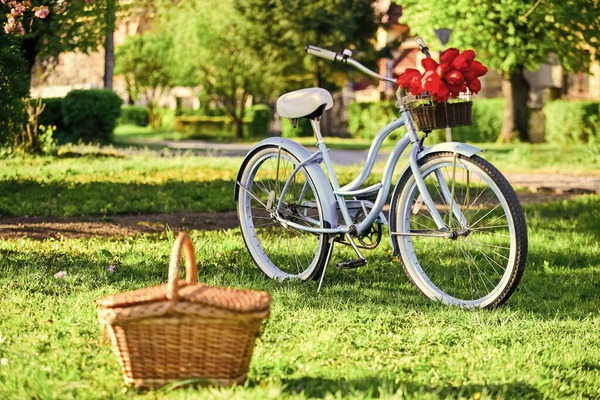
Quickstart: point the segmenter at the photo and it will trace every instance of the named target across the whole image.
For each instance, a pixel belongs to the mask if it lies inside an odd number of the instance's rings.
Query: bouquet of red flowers
[[[488,69],[478,61],[474,61],[475,53],[473,50],[466,50],[462,52],[454,48],[449,48],[441,54],[439,64],[434,60],[430,58],[423,59],[421,63],[425,71],[424,75],[415,69],[409,68],[397,78],[397,82],[400,87],[408,89],[412,95],[417,95],[425,91],[429,93],[437,103],[442,103],[447,101],[449,97],[457,98],[461,92],[466,92],[467,88],[473,93],[478,93],[481,89],[481,83],[479,78],[487,73]]]

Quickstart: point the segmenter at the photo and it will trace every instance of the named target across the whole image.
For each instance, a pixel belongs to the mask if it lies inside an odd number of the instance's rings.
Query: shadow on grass
[[[354,271],[341,271],[336,269],[332,262],[327,271],[321,292],[317,292],[318,281],[274,281],[265,277],[254,265],[241,243],[239,249],[230,253],[218,255],[204,255],[199,258],[199,281],[212,285],[265,290],[271,293],[280,306],[289,309],[305,308],[338,310],[366,306],[384,309],[433,311],[445,307],[423,297],[404,275],[401,264],[385,254],[373,254],[367,267]],[[159,235],[150,235],[145,238],[148,242],[145,247],[124,249],[114,254],[104,251],[102,245],[108,241],[90,242],[82,241],[72,245],[82,247],[72,254],[65,249],[41,251],[4,249],[0,250],[0,268],[5,278],[10,276],[14,285],[26,291],[54,295],[63,295],[89,289],[104,289],[108,292],[125,291],[166,282],[169,258],[168,239]],[[600,274],[591,270],[562,268],[548,271],[526,271],[523,279],[507,305],[499,309],[531,313],[541,319],[566,318],[581,318],[598,313]],[[65,269],[72,278],[62,283],[52,278],[53,274]],[[114,263],[120,265],[116,274],[107,273],[107,266]],[[145,252],[157,246],[164,247],[164,251]],[[99,246],[95,252],[85,250]]]
[[[513,382],[483,385],[475,384],[460,386],[435,387],[423,385],[408,381],[400,381],[374,376],[364,378],[346,380],[342,379],[335,380],[316,377],[308,377],[288,380],[283,382],[284,386],[283,393],[298,394],[302,393],[309,398],[323,398],[328,395],[340,394],[343,396],[360,394],[367,398],[378,398],[385,395],[392,395],[400,392],[404,395],[409,395],[429,393],[441,398],[471,398],[478,393],[486,393],[493,397],[499,396],[509,398],[532,399],[539,399],[543,397],[536,388],[523,382]]]
[[[526,208],[530,224],[531,242],[536,244],[530,254],[524,278],[506,306],[499,309],[531,313],[540,318],[579,318],[598,313],[597,305],[600,300],[597,248],[593,243],[598,233],[596,213],[600,204],[600,197],[587,196],[578,200]],[[287,308],[326,308],[337,310],[365,305],[388,308],[428,310],[441,307],[421,296],[404,275],[400,261],[387,253],[388,246],[369,255],[369,265],[356,271],[339,271],[330,262],[320,294],[316,292],[317,282],[288,281],[281,283],[267,279],[254,265],[243,244],[238,230],[222,233],[224,241],[212,243],[210,249],[199,249],[199,280],[208,284],[266,290],[272,293],[276,302]],[[169,246],[163,233],[129,241],[137,243],[114,254],[104,252],[110,241],[89,241],[73,242],[84,249],[71,252],[68,248],[40,250],[29,248],[0,250],[0,269],[15,279],[27,290],[42,291],[50,295],[89,287],[126,290],[166,282]],[[70,274],[78,276],[66,288],[52,284],[52,275],[61,270],[68,270]],[[563,238],[556,233],[570,225],[579,236]],[[122,268],[115,274],[108,274],[105,269],[116,260]],[[227,196],[231,200],[231,187],[227,181],[217,181]],[[203,232],[196,232],[197,240],[215,237]],[[178,181],[170,190],[174,191],[187,185]],[[572,240],[586,241],[580,244]]]

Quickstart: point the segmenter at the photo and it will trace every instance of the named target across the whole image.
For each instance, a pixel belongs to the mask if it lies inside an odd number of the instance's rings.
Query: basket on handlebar
[[[420,131],[429,131],[437,129],[450,128],[469,125],[472,125],[472,108],[471,93],[465,93],[461,97],[441,103],[437,103],[425,93],[415,96],[409,93],[401,97],[400,104],[408,106],[410,110],[412,118]]]

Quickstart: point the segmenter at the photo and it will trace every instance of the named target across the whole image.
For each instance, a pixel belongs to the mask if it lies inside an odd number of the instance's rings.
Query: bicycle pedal
[[[355,269],[363,266],[367,264],[367,260],[365,259],[357,259],[353,260],[347,260],[336,263],[336,266],[341,269]]]

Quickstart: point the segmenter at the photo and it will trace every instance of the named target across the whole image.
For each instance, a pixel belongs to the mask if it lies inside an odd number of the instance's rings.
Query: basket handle
[[[185,255],[186,275],[186,283],[197,283],[197,267],[195,259],[193,244],[189,236],[186,232],[181,232],[175,241],[172,251],[170,260],[166,298],[174,303],[178,297],[178,284],[180,272],[181,257],[182,247]]]

